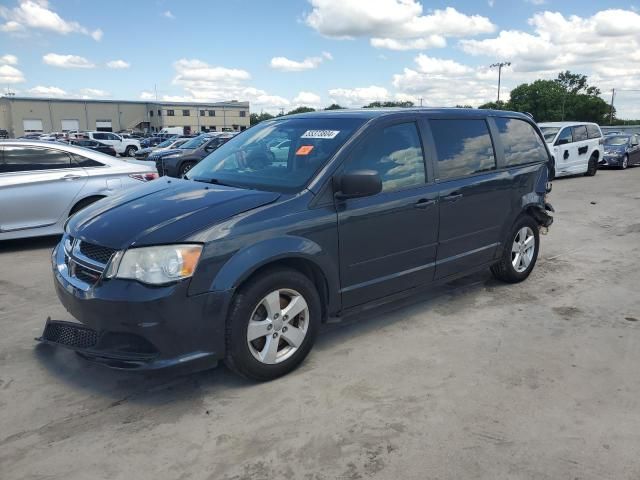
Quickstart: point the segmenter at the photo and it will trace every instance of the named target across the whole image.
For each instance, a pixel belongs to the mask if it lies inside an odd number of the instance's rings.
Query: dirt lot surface
[[[271,383],[256,384],[237,378],[223,367],[187,376],[167,371],[149,375],[117,372],[91,365],[68,351],[34,347],[46,317],[70,319],[53,292],[49,255],[56,238],[0,244],[0,479],[128,480],[165,479],[492,479],[639,479],[640,470],[640,168],[623,171],[601,171],[594,177],[558,179],[550,198],[557,211],[555,224],[542,240],[541,257],[530,279],[518,285],[500,285],[486,272],[438,288],[431,293],[325,329],[307,361],[295,373]]]

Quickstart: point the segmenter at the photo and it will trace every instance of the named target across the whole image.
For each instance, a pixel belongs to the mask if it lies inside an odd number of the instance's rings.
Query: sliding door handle
[[[452,202],[453,202],[457,201],[463,197],[463,195],[459,193],[452,193],[442,198],[443,201]]]

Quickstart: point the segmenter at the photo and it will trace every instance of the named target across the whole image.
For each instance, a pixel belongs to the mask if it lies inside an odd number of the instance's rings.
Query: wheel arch
[[[81,209],[80,206],[82,205],[87,206],[93,203],[106,197],[106,195],[92,194],[82,198],[76,199],[72,206],[69,210],[69,216],[74,214]]]
[[[236,290],[253,277],[270,269],[279,267],[293,269],[305,275],[315,284],[322,301],[323,320],[327,318],[332,312],[339,310],[339,281],[338,270],[329,259],[329,255],[316,243],[306,238],[298,237],[286,237],[270,239],[241,249],[224,264],[215,277],[211,286],[211,291]]]

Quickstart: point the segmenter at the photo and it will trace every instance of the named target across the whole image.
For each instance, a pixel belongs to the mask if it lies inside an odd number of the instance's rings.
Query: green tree
[[[274,118],[274,116],[266,112],[263,112],[259,114],[254,113],[250,114],[250,125],[252,126],[257,124],[265,120],[268,120]]]
[[[472,106],[467,104],[468,105],[464,105],[458,104],[454,107],[457,108],[464,108],[469,109],[473,108]]]
[[[343,109],[346,108],[341,106],[341,105],[334,103],[323,109],[326,110],[334,110]]]
[[[479,106],[478,109],[482,109],[503,110],[507,110],[508,108],[507,102],[500,100],[501,101],[496,101],[488,102],[484,104]]]
[[[362,108],[381,108],[400,107],[404,108],[413,107],[414,103],[410,101],[384,101],[386,102],[374,101]]]
[[[289,115],[301,113],[313,112],[316,110],[313,108],[304,106],[300,106],[286,113],[288,114],[285,115]]]

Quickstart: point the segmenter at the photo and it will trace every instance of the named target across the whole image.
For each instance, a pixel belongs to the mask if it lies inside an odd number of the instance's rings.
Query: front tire
[[[620,168],[624,170],[625,168],[626,170],[628,166],[628,162],[629,158],[628,154],[625,154],[623,161]]]
[[[189,172],[196,164],[195,162],[184,162],[180,167],[179,174],[179,178],[181,178]]]
[[[504,251],[501,260],[490,268],[495,278],[508,283],[517,283],[523,281],[529,276],[535,265],[539,250],[539,227],[535,220],[529,215],[524,215],[519,218],[514,225],[508,235],[504,244]]]
[[[263,381],[273,380],[294,370],[305,359],[312,347],[320,324],[321,314],[320,297],[312,281],[298,271],[289,269],[270,269],[260,274],[242,286],[232,302],[226,324],[226,346],[225,363],[229,369],[243,376],[254,380]]]

